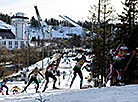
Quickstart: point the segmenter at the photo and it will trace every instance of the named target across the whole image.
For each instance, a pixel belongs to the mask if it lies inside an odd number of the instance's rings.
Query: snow
[[[34,89],[30,88],[27,90],[29,91],[28,93],[13,95],[3,95],[5,96],[0,95],[0,102],[40,102],[36,99],[42,97],[42,100],[45,100],[46,98],[46,102],[48,101],[49,102],[137,102],[138,98],[137,96],[138,94],[138,85],[127,85],[125,86],[115,86],[102,88],[98,88],[80,89],[69,89],[57,90],[51,91],[53,90],[47,90],[46,92],[42,93],[35,93],[30,90],[36,91]]]
[[[66,61],[65,62],[63,58],[61,61],[63,67],[59,69],[62,75],[60,77],[60,86],[58,85],[59,81],[59,79],[56,75],[57,78],[56,87],[62,88],[59,90],[52,90],[53,81],[50,77],[50,83],[49,81],[48,87],[44,93],[41,93],[44,87],[45,83],[44,79],[42,79],[40,84],[39,85],[39,89],[40,93],[35,93],[35,84],[32,83],[27,89],[27,94],[26,92],[18,94],[13,95],[12,91],[11,90],[13,86],[17,85],[21,90],[19,90],[20,93],[22,89],[23,91],[24,86],[26,86],[23,81],[18,81],[8,82],[7,85],[9,88],[9,94],[11,95],[2,95],[0,93],[0,102],[40,102],[38,99],[42,98],[41,101],[46,102],[138,102],[137,99],[138,101],[138,86],[137,84],[122,86],[111,86],[99,88],[95,87],[86,89],[79,89],[80,81],[80,80],[79,76],[77,76],[71,88],[72,89],[69,89],[69,85],[72,79],[73,73],[72,69],[76,63],[72,61],[74,60],[70,60],[72,64],[72,68],[68,68],[64,67],[64,65],[67,66],[67,65]],[[86,79],[84,78],[86,77],[90,74],[84,69],[83,71],[82,69],[84,81],[83,82],[83,86],[87,85],[88,84]],[[35,66],[37,66],[41,67],[42,61],[40,61],[33,65],[28,68],[31,69]],[[63,79],[63,71],[66,71],[66,74],[65,79]],[[46,64],[48,60],[48,58],[46,58],[45,57],[44,62],[46,62],[44,65],[46,65]],[[5,94],[6,91],[3,87],[4,91],[3,89],[4,94]],[[41,78],[41,76],[38,76],[38,78]],[[70,64],[69,62],[68,64]],[[93,84],[92,82],[91,84]],[[66,59],[66,56],[65,58]]]

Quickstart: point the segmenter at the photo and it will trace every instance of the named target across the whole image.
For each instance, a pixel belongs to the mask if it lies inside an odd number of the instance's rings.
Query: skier
[[[19,90],[22,90],[17,86],[16,85],[11,89],[14,95],[15,94],[19,94]]]
[[[105,86],[108,81],[109,80],[110,80],[115,71],[116,73],[117,71],[118,76],[117,77],[117,85],[121,83],[120,82],[122,79],[122,73],[121,64],[121,60],[125,59],[126,55],[130,55],[129,51],[128,53],[127,51],[127,47],[125,46],[121,46],[119,50],[116,50],[116,51],[112,53],[113,59],[110,63],[110,72],[107,76],[104,84],[102,85]]]
[[[62,57],[63,59],[64,52],[55,62],[55,66],[53,72],[54,73],[56,73],[58,77],[59,82],[58,84],[60,87],[60,70],[58,69],[61,59]]]
[[[6,89],[6,95],[9,95],[8,92],[9,89],[8,88],[6,85],[6,84],[8,81],[8,79],[3,79],[2,83],[1,81],[0,84],[0,94],[1,92],[3,96],[5,94],[1,91],[3,91],[3,87],[7,88]]]
[[[87,61],[85,55],[81,55],[83,56],[80,58],[78,58],[74,59],[78,61],[77,62],[74,68],[73,67],[74,73],[73,72],[74,75],[71,82],[70,87],[70,89],[76,77],[77,74],[77,72],[81,80],[80,81],[80,89],[82,89],[83,77],[82,73],[81,68],[85,62],[90,62],[88,61]]]
[[[55,87],[55,82],[56,84],[57,79],[53,73],[53,71],[55,67],[55,61],[54,61],[50,64],[49,65],[46,69],[45,75],[46,81],[46,83],[44,88],[42,92],[44,92],[46,89],[49,82],[49,77],[53,78],[54,82],[53,85],[53,89],[57,89],[57,87]]]
[[[63,58],[63,53],[55,62],[54,60],[54,64],[55,66],[53,72],[55,73],[58,69],[62,56]]]
[[[28,75],[28,80],[30,78],[29,82],[28,83],[27,85],[22,92],[26,91],[27,87],[34,81],[37,85],[36,90],[36,94],[38,92],[39,84],[38,80],[37,79],[38,72],[44,79],[44,76],[39,72],[38,67],[34,67],[36,68]],[[32,75],[31,78],[30,77],[30,75]]]

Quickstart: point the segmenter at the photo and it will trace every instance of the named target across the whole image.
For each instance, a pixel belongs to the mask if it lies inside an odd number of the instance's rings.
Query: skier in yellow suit
[[[32,75],[27,85],[22,92],[26,91],[27,87],[34,81],[37,85],[36,90],[36,94],[38,92],[39,84],[38,80],[37,79],[38,72],[44,79],[44,77],[39,71],[37,67],[35,67],[35,68],[28,76],[28,80],[31,74]]]

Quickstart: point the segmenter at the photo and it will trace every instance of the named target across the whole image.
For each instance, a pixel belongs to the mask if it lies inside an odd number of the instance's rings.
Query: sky
[[[37,5],[40,15],[43,21],[46,18],[50,19],[51,18],[60,19],[59,15],[64,15],[68,16],[74,20],[79,20],[84,21],[82,20],[87,20],[90,15],[88,11],[89,10],[91,5],[96,4],[98,5],[98,1],[100,0],[0,0],[0,12],[2,13],[11,15],[11,16],[18,12],[22,12],[26,14],[27,17],[32,18],[30,17],[35,16],[36,19],[36,15],[35,10],[33,6],[36,5]],[[110,0],[112,1],[112,5],[114,5],[117,11],[118,12],[120,13],[121,12],[123,7],[122,8],[121,0]]]

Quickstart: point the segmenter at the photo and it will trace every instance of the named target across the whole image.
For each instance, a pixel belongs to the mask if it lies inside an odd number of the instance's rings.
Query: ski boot
[[[45,92],[46,88],[44,88],[42,92]]]
[[[40,93],[41,92],[36,90],[36,93]]]
[[[45,87],[44,88],[42,92],[46,92],[45,91],[48,87],[49,86]]]
[[[58,89],[60,88],[54,87],[52,88],[54,89]]]
[[[7,93],[6,91],[6,95],[9,95],[8,91]]]

